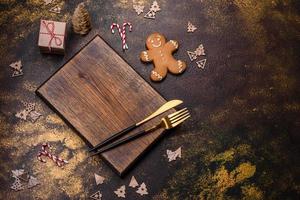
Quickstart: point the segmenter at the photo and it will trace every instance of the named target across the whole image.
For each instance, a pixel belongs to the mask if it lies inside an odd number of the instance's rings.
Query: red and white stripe
[[[42,156],[44,156],[48,157],[54,161],[57,165],[57,166],[62,167],[63,165],[68,163],[69,162],[57,156],[52,154],[48,151],[47,152],[47,148],[48,148],[52,147],[47,143],[43,143],[45,144],[42,144],[42,150],[38,152],[37,159],[40,161],[45,163],[47,161],[43,159]]]
[[[126,42],[126,26],[129,26],[129,30],[130,32],[132,31],[132,27],[131,23],[127,22],[124,22],[122,28],[122,34],[123,32],[122,37],[122,42],[123,50],[128,49],[128,46]]]
[[[119,24],[115,23],[113,23],[110,28],[112,33],[114,34],[115,32],[114,33],[114,28],[117,27],[120,34],[122,34],[121,28],[120,28]]]
[[[112,24],[110,28],[112,33],[114,34],[115,33],[114,28],[116,27],[118,29],[120,37],[121,37],[122,43],[122,49],[124,50],[128,49],[128,46],[126,42],[126,26],[129,26],[129,30],[130,32],[132,31],[132,27],[131,23],[127,22],[124,22],[122,28],[122,30],[119,24],[115,23]]]

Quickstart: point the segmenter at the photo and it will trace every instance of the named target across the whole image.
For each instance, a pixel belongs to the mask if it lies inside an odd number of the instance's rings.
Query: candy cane
[[[120,27],[119,24],[115,23],[113,23],[110,28],[113,35],[115,33],[114,28],[117,27],[119,33],[122,40],[123,40],[123,32]],[[124,51],[124,48],[123,49]]]
[[[126,26],[129,26],[129,30],[130,32],[132,31],[132,27],[131,23],[127,22],[124,22],[122,28],[122,30],[119,25],[120,24],[114,23],[112,24],[110,28],[112,33],[114,34],[115,32],[114,33],[114,28],[117,27],[120,36],[122,41],[122,49],[124,50],[128,49],[128,46],[126,42]]]
[[[43,159],[42,156],[44,156],[48,157],[54,161],[59,167],[62,167],[63,165],[68,163],[69,162],[65,160],[61,158],[60,158],[57,156],[53,155],[45,149],[51,147],[48,143],[44,143],[43,145],[42,143],[42,150],[38,152],[37,159],[40,161],[45,163],[47,161]]]
[[[128,46],[126,42],[126,26],[129,26],[129,31],[131,32],[132,31],[132,27],[131,23],[127,22],[124,22],[123,24],[122,31],[123,35],[122,40],[123,49],[126,50],[124,49],[128,49]]]
[[[114,28],[117,27],[120,35],[122,34],[121,28],[120,28],[119,24],[113,23],[110,28],[112,33],[114,34]]]

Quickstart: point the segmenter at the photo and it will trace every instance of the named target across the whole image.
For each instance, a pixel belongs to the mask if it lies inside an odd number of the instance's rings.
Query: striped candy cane
[[[121,26],[120,28],[119,24],[115,23],[112,24],[110,28],[112,33],[114,34],[115,33],[114,29],[115,27],[117,28],[122,41],[122,49],[124,50],[128,49],[128,46],[126,42],[126,26],[129,26],[129,30],[130,32],[132,31],[132,27],[131,23],[127,22],[124,22],[121,30]]]
[[[132,27],[131,23],[127,22],[124,22],[122,28],[122,34],[123,32],[122,37],[122,42],[123,50],[128,49],[128,46],[126,42],[126,26],[129,26],[129,30],[130,32],[132,31]]]
[[[38,152],[37,159],[40,161],[45,163],[47,161],[43,159],[42,156],[44,156],[48,157],[54,161],[57,165],[57,166],[62,167],[63,165],[68,163],[69,162],[61,158],[57,157],[59,156],[52,155],[48,150],[47,152],[47,148],[48,148],[52,147],[47,143],[43,143],[45,144],[42,144],[42,150]]]
[[[122,34],[121,28],[120,28],[119,24],[115,23],[113,23],[110,28],[112,33],[114,34],[115,32],[114,33],[114,28],[117,27],[120,35]]]
[[[116,27],[117,28],[121,38],[123,38],[123,33],[119,25],[120,24],[114,23],[113,23],[110,28],[113,35],[115,33],[114,28]]]

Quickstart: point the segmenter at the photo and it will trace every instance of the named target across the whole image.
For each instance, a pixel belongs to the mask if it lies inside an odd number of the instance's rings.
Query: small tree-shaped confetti
[[[86,8],[85,7],[84,3],[80,3],[76,8],[72,17],[72,23],[74,32],[79,34],[84,35],[88,33],[90,31],[91,27],[91,23],[90,16]]]

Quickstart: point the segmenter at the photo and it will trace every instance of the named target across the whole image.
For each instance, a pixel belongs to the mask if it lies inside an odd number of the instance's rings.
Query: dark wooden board
[[[97,36],[71,59],[37,90],[37,94],[45,100],[70,124],[93,146],[102,141],[110,135],[123,129],[141,120],[161,106],[167,101],[162,97],[142,78],[106,43],[102,40],[100,36]],[[102,154],[103,158],[121,175],[155,142],[162,133],[161,129],[148,135],[109,151]],[[147,124],[147,128],[161,119],[158,117]],[[131,134],[145,127],[145,124],[131,133]]]

